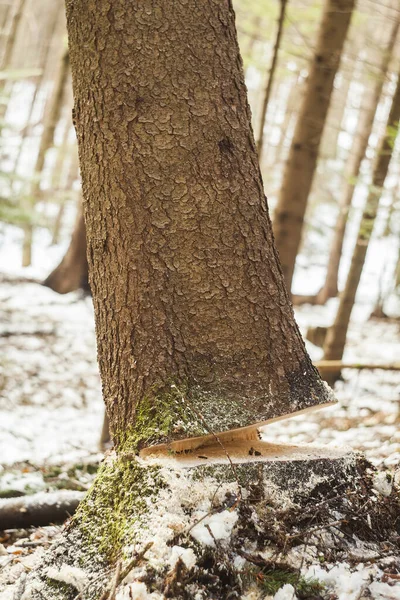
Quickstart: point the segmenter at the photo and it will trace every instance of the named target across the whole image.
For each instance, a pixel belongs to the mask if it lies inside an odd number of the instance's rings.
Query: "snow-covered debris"
[[[193,527],[190,533],[192,537],[202,544],[214,547],[215,545],[215,540],[226,540],[230,537],[232,530],[236,523],[238,518],[235,511],[224,510],[224,511],[208,516],[210,517],[202,518],[208,513],[197,513],[193,516],[198,520],[203,518],[203,520]]]
[[[88,584],[88,578],[86,573],[81,569],[63,563],[59,569],[52,567],[47,567],[47,575],[50,579],[72,585],[74,587],[80,592],[84,591]]]
[[[382,495],[387,497],[391,495],[393,484],[392,478],[385,472],[379,472],[374,476],[373,485],[375,490]]]
[[[306,577],[310,577],[315,578],[326,584],[327,588],[333,592],[337,596],[337,600],[358,600],[370,581],[370,570],[362,567],[352,572],[349,565],[344,563],[340,563],[327,570],[317,565],[312,565],[306,573]]]
[[[369,590],[374,600],[400,600],[400,584],[393,586],[386,583],[377,582],[375,581],[369,585]]]
[[[194,567],[196,563],[196,556],[192,548],[185,548],[178,546],[173,546],[170,554],[169,563],[174,568],[179,559],[183,562],[188,570]]]
[[[291,585],[290,584],[286,584],[274,595],[273,600],[297,600],[297,596],[295,592],[295,588]]]
[[[116,596],[116,600],[162,600],[162,596],[156,592],[150,593],[148,592],[146,584],[142,582],[135,582],[129,584],[121,589]]]

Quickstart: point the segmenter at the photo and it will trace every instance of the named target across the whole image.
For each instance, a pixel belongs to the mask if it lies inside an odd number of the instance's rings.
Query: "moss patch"
[[[115,560],[124,546],[135,543],[135,532],[140,524],[144,522],[143,516],[148,512],[148,501],[156,497],[158,490],[166,485],[159,474],[159,467],[142,467],[133,459],[118,458],[114,461],[107,461],[102,464],[91,488],[74,515],[73,522],[78,528],[91,550],[97,552],[111,561]]]
[[[152,389],[140,402],[137,407],[135,417],[135,423],[124,432],[115,434],[118,447],[120,453],[138,452],[143,447],[185,437],[200,436],[209,433],[191,407],[189,399],[189,389],[187,384],[176,385],[172,382],[161,387]]]
[[[77,589],[73,586],[64,582],[53,579],[49,577],[46,577],[45,580],[46,587],[50,590],[53,596],[54,600],[58,598],[61,600],[72,600],[76,597],[77,593]]]

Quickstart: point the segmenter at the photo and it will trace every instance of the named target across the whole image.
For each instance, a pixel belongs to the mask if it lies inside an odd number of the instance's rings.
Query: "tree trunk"
[[[19,27],[22,18],[26,0],[18,0],[17,5],[13,14],[10,26],[10,30],[7,37],[1,61],[1,70],[5,70],[10,67],[12,56],[16,41]],[[3,97],[7,84],[7,79],[0,80],[0,95],[1,99],[0,106],[0,128],[2,128],[4,119],[7,109],[7,100]]]
[[[278,21],[278,27],[276,37],[270,69],[269,68],[267,83],[264,96],[260,118],[258,141],[257,148],[259,159],[261,165],[264,136],[264,130],[269,102],[278,60],[278,56],[284,25],[285,16],[287,1],[289,0],[280,0],[280,13]]]
[[[344,451],[268,444],[255,435],[260,423],[328,403],[332,396],[309,361],[295,321],[274,246],[250,120],[231,3],[189,0],[172,4],[169,0],[130,2],[123,0],[68,0],[67,12],[88,249],[103,393],[117,443],[117,453],[106,456],[93,485],[56,547],[43,557],[42,565],[27,576],[29,599],[111,598],[129,568],[134,583],[164,597],[229,599],[246,594],[253,585],[233,557],[246,548],[266,549],[269,535],[285,549],[299,536],[299,521],[321,525],[319,509],[330,501],[347,526],[375,508],[368,480],[357,459]],[[197,566],[171,560],[175,551],[183,551]],[[220,536],[210,517],[228,525],[227,534]],[[382,533],[371,514],[370,519],[374,540]],[[196,435],[198,451],[181,440]],[[277,519],[276,506],[291,522]],[[353,480],[356,487],[350,501],[347,494]],[[385,527],[394,523],[385,512]],[[363,489],[360,500],[354,492]]]
[[[53,145],[55,129],[59,120],[62,108],[66,90],[66,84],[68,80],[69,68],[69,56],[68,51],[64,51],[61,58],[60,66],[49,103],[48,112],[45,118],[38,155],[36,161],[33,175],[34,179],[31,188],[29,201],[26,203],[28,211],[33,209],[40,196],[40,189],[41,177],[44,166],[47,150]],[[31,264],[33,227],[30,223],[24,226],[22,266],[26,267]]]
[[[332,97],[327,116],[327,121],[321,141],[320,156],[326,160],[335,160],[337,157],[339,136],[341,132],[344,118],[346,110],[349,93],[351,83],[353,79],[355,63],[357,56],[355,55],[349,57],[345,64],[342,65],[340,86],[332,91]],[[348,40],[349,52],[354,53],[358,50],[350,40]],[[323,179],[323,173],[320,178]]]
[[[75,112],[83,185],[90,280],[94,303],[103,390],[114,438],[120,446],[130,431],[130,444],[137,449],[155,443],[247,427],[255,436],[258,423],[332,401],[305,351],[284,286],[274,247],[254,142],[237,44],[232,9],[224,4],[218,8],[209,0],[200,7],[192,0],[168,13],[164,4],[146,17],[139,7],[128,9],[122,0],[106,15],[101,9],[93,15],[84,0],[68,4],[70,46],[75,98]],[[133,47],[144,48],[136,55],[134,69],[130,57]],[[168,36],[157,33],[159,26],[170,32]],[[96,38],[103,40],[102,50],[97,50]]]
[[[342,51],[356,0],[326,0],[325,8],[313,61],[310,68],[305,94],[298,118],[288,160],[284,171],[282,187],[274,215],[274,235],[285,278],[287,288],[290,292],[297,253],[300,245],[303,225],[307,202],[316,169],[319,149],[330,101],[335,76],[339,66]]]
[[[61,294],[65,294],[80,289],[89,291],[88,274],[88,267],[86,253],[86,231],[81,206],[77,215],[75,227],[72,236],[70,245],[64,257],[61,262],[56,268],[46,279],[42,284]]]
[[[397,135],[400,116],[400,77],[399,75],[396,90],[394,95],[385,133],[381,141],[378,151],[371,186],[363,213],[353,254],[350,268],[345,287],[341,297],[334,324],[328,331],[324,348],[324,360],[340,360],[343,356],[350,318],[362,272],[379,205],[380,198],[388,172],[394,146],[393,133]],[[334,382],[341,372],[326,374],[329,381]]]
[[[74,182],[79,178],[79,166],[78,153],[75,144],[71,150],[72,154],[68,171],[68,175],[66,183],[64,189],[67,194],[72,192]],[[66,199],[62,197],[59,208],[54,224],[52,240],[53,245],[59,243],[59,238],[66,205]]]
[[[36,86],[31,101],[28,115],[23,132],[21,141],[19,146],[14,165],[14,172],[17,176],[20,164],[20,163],[26,140],[31,132],[33,114],[36,107],[36,101],[43,84],[47,70],[48,63],[53,61],[51,50],[53,41],[61,37],[60,33],[57,29],[61,15],[64,21],[65,18],[61,4],[58,0],[50,23],[47,43],[44,43],[41,55],[38,62],[41,69],[41,73],[36,79]]]
[[[338,280],[340,263],[349,212],[352,202],[354,192],[362,163],[365,157],[376,114],[396,40],[399,28],[399,17],[394,24],[387,47],[384,52],[377,79],[373,88],[368,94],[360,120],[351,153],[352,159],[349,164],[345,177],[345,184],[339,204],[340,209],[335,227],[329,258],[325,282],[317,297],[317,304],[325,304],[327,300],[338,295]],[[372,58],[372,53],[368,53],[370,62]]]

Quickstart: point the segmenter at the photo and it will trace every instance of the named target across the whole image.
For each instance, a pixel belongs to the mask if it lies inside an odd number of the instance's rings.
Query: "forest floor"
[[[13,279],[7,268],[1,276],[0,313],[0,497],[64,488],[85,490],[90,484],[102,455],[97,448],[103,416],[100,381],[97,368],[92,300],[79,293],[60,296],[38,284]],[[398,372],[345,370],[335,389],[339,404],[335,407],[270,425],[265,431],[264,440],[296,443],[313,442],[330,446],[347,446],[363,452],[378,469],[383,466],[391,468],[395,476],[400,480],[400,377]],[[363,552],[352,564],[302,561],[303,574],[316,577],[326,585],[325,593],[317,597],[342,600],[357,600],[363,598],[400,600],[400,563],[399,552],[392,562]],[[363,305],[352,324],[345,359],[372,362],[392,362],[400,357],[400,321],[367,319],[368,307]],[[0,598],[12,598],[10,584],[34,564],[43,549],[47,547],[59,529],[55,526],[26,530],[0,532]],[[297,319],[303,331],[310,325],[326,325],[334,314],[335,300],[324,307],[303,307],[297,311]],[[291,600],[295,597],[292,585],[287,585],[273,596],[277,600]],[[312,358],[320,359],[321,349],[308,345]],[[379,493],[386,494],[383,480]]]

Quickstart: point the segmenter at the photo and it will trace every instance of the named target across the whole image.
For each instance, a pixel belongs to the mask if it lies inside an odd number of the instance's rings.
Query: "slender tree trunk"
[[[399,29],[399,19],[397,19],[393,27],[387,47],[384,52],[377,80],[369,96],[361,116],[354,144],[351,153],[351,158],[345,177],[346,183],[339,203],[340,209],[335,227],[329,258],[325,282],[317,297],[317,304],[324,304],[328,299],[336,296],[338,292],[338,279],[340,263],[348,217],[358,176],[368,147],[368,143],[372,130],[384,83],[388,70]]]
[[[75,227],[72,236],[70,245],[64,257],[61,262],[56,268],[46,279],[42,284],[61,294],[65,294],[80,289],[89,291],[88,276],[88,268],[86,254],[86,231],[81,206],[77,215]]]
[[[99,341],[99,364],[111,427],[119,444],[130,430],[137,448],[159,441],[208,433],[197,417],[182,418],[182,403],[171,401],[171,382],[185,389],[184,397],[202,413],[212,431],[231,430],[329,402],[330,398],[312,366],[294,320],[273,245],[272,236],[252,132],[244,82],[238,52],[232,9],[208,0],[199,7],[193,0],[169,10],[164,2],[143,21],[141,8],[118,1],[107,15],[100,9],[93,14],[85,0],[68,3],[68,18],[75,101],[75,116],[82,172],[89,267]],[[131,42],[145,48],[131,66]],[[167,426],[159,426],[162,411],[168,411]],[[156,34],[157,23],[168,29],[169,35]],[[143,433],[143,419],[148,422],[151,432]],[[125,37],[120,36],[118,23],[124,23]],[[103,39],[100,52],[95,39]],[[117,72],[113,60],[120,57]]]
[[[16,7],[11,20],[10,30],[8,34],[4,48],[4,51],[1,60],[1,70],[7,70],[10,66],[20,23],[22,18],[26,0],[18,0]],[[8,102],[4,96],[7,85],[7,79],[0,80],[0,130],[1,130],[7,109]]]
[[[400,288],[400,244],[399,246],[398,253],[398,257],[395,272],[395,289],[396,289]]]
[[[8,34],[1,61],[1,69],[3,70],[9,67],[11,60],[20,23],[22,18],[26,0],[18,0],[11,22],[9,34]]]
[[[283,31],[287,1],[289,0],[280,0],[280,13],[278,21],[278,27],[276,37],[270,69],[269,68],[267,83],[264,96],[260,118],[258,141],[257,147],[260,163],[262,159],[262,155],[264,139],[264,131],[267,113],[270,97],[275,75],[276,68],[278,60],[278,55]]]
[[[392,226],[393,215],[395,212],[397,202],[398,203],[400,196],[400,173],[397,178],[397,182],[391,194],[391,200],[390,205],[388,209],[385,226],[383,233],[383,237],[387,237],[391,235],[393,231]]]
[[[34,180],[30,192],[30,197],[27,208],[32,210],[39,198],[40,194],[41,175],[44,167],[47,150],[52,146],[54,139],[54,134],[56,126],[59,120],[64,100],[68,78],[69,68],[69,56],[68,51],[64,51],[62,55],[56,81],[50,99],[48,109],[43,128],[39,150],[34,169]],[[31,264],[33,225],[27,224],[24,228],[23,250],[22,265],[25,267]]]
[[[281,135],[275,153],[277,165],[285,159],[285,155],[284,150],[286,141],[289,137],[288,132],[292,130],[293,125],[293,121],[295,117],[298,103],[300,97],[300,102],[303,95],[304,82],[300,74],[296,73],[292,80],[288,97],[284,119],[281,129]]]
[[[328,110],[335,77],[340,63],[341,54],[355,4],[355,0],[326,0],[323,18],[321,24],[314,58],[310,68],[305,94],[298,118],[289,156],[284,173],[283,182],[274,217],[274,234],[281,261],[287,288],[290,292],[297,253],[300,245],[305,212],[308,198],[316,169],[320,144]]]
[[[67,180],[64,188],[65,192],[69,193],[72,191],[74,182],[78,179],[79,175],[79,169],[78,156],[76,147],[72,147],[72,156],[71,161],[69,167]],[[64,196],[61,200],[59,208],[54,224],[52,240],[52,244],[58,244],[59,242],[60,233],[66,205],[66,199]]]
[[[321,144],[320,155],[326,160],[333,160],[337,158],[339,136],[342,130],[342,126],[347,105],[350,87],[353,78],[356,56],[348,58],[346,62],[346,68],[343,64],[341,72],[342,79],[338,88],[333,90],[332,97],[327,117],[327,122],[322,139]],[[348,43],[350,50],[353,54],[356,50],[355,45]]]
[[[324,348],[324,360],[335,360],[342,359],[344,351],[349,323],[368,248],[369,242],[372,234],[382,192],[392,156],[393,150],[393,130],[397,134],[400,116],[400,76],[399,76],[387,124],[387,128],[379,147],[370,190],[361,220],[356,244],[354,249],[349,273],[347,279],[345,288],[341,296],[339,305],[334,324],[328,331]],[[338,373],[332,373],[327,376],[329,381],[333,382],[338,378]]]
[[[53,46],[53,42],[56,38],[60,39],[60,33],[57,26],[61,17],[65,19],[64,15],[62,14],[63,8],[58,0],[56,3],[56,8],[49,28],[48,41],[43,46],[41,56],[38,62],[41,68],[41,73],[36,79],[36,86],[31,101],[28,115],[19,147],[16,157],[13,170],[15,174],[18,174],[20,163],[26,140],[30,134],[32,123],[32,118],[36,104],[37,98],[40,91],[46,78],[46,74],[48,69],[48,63],[53,60],[51,54],[51,50]]]

